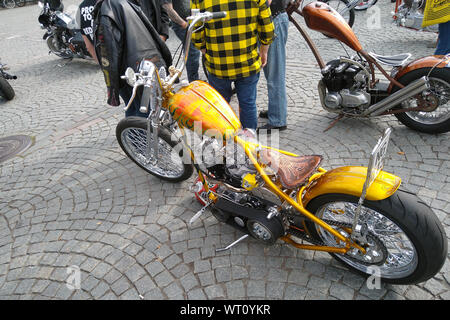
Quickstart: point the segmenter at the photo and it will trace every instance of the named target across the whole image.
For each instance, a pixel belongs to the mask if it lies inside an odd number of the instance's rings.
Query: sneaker
[[[258,133],[261,130],[266,130],[268,134],[269,132],[270,134],[271,130],[278,130],[282,131],[287,129],[287,126],[275,126],[268,124],[266,124],[256,129]]]
[[[263,110],[265,111],[260,111],[259,116],[260,118],[264,118],[267,119],[268,117],[268,110]]]

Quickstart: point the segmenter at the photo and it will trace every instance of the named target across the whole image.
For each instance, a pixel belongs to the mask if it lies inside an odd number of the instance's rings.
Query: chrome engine
[[[371,96],[367,91],[367,85],[369,76],[365,66],[353,59],[336,59],[329,62],[322,70],[322,78],[321,82],[327,90],[322,90],[322,104],[324,108],[331,112],[340,112],[342,111],[350,113],[356,112],[358,110],[350,110],[357,108],[360,110],[369,107],[371,100]]]
[[[423,11],[425,7],[425,0],[406,0],[399,6],[396,15],[396,23],[401,26],[419,30],[423,30],[433,32],[438,32],[438,25],[433,25],[422,28],[423,15]]]
[[[225,150],[221,149],[224,155],[224,163],[217,163],[218,156],[213,159],[205,159],[204,163],[208,177],[208,182],[218,199],[210,209],[213,214],[219,221],[224,222],[249,234],[257,240],[269,245],[274,243],[277,239],[285,234],[289,226],[288,222],[283,212],[287,212],[282,206],[278,197],[266,188],[256,169],[245,154],[239,145],[228,145]],[[202,194],[200,197],[206,200],[207,195]],[[205,145],[213,143],[208,141]],[[276,175],[272,177],[276,180]]]

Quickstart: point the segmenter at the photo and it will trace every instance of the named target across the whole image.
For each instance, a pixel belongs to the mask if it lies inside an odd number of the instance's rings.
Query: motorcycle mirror
[[[40,1],[39,0],[38,5],[41,9],[42,8],[44,7],[44,4]]]
[[[134,70],[130,67],[128,67],[125,72],[125,76],[124,77],[127,82],[130,86],[134,86],[136,82],[136,75]]]

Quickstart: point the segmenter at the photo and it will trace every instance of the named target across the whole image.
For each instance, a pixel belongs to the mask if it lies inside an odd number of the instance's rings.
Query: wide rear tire
[[[399,189],[395,194],[386,199],[377,201],[365,201],[360,216],[360,221],[366,222],[372,235],[373,249],[379,248],[380,254],[384,254],[387,258],[375,265],[364,261],[364,255],[338,254],[330,254],[336,259],[354,271],[366,276],[374,275],[373,268],[378,268],[381,280],[387,283],[400,284],[413,284],[425,281],[436,275],[446,261],[448,241],[443,226],[430,208],[415,195]],[[307,204],[307,209],[322,219],[335,222],[335,224],[347,223],[347,227],[333,226],[341,232],[349,232],[348,223],[351,223],[358,199],[357,197],[344,194],[324,194],[313,199]],[[329,245],[339,246],[329,232],[309,221],[306,226],[311,236],[315,239]]]
[[[438,107],[432,112],[407,112],[394,114],[401,123],[414,130],[426,133],[436,134],[450,132],[450,68],[436,68],[430,72],[431,68],[420,68],[407,73],[398,80],[402,84],[406,85],[424,76],[429,76],[431,88],[425,93],[431,93],[430,98]],[[411,98],[397,107],[400,108],[405,108],[418,106],[418,102],[416,98]],[[392,91],[398,91],[397,87]]]

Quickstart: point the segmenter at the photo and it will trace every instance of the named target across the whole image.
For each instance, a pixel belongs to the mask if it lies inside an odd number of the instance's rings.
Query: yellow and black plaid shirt
[[[200,9],[201,12],[206,11],[212,12],[227,11],[227,17],[220,19],[215,19],[205,23],[204,28],[193,34],[192,39],[195,46],[199,49],[206,49],[206,66],[209,72],[219,78],[228,79],[235,79],[249,76],[258,72],[261,67],[261,60],[258,53],[258,40],[263,44],[268,45],[273,41],[274,33],[274,28],[271,16],[271,12],[266,0],[191,0],[191,9]]]

